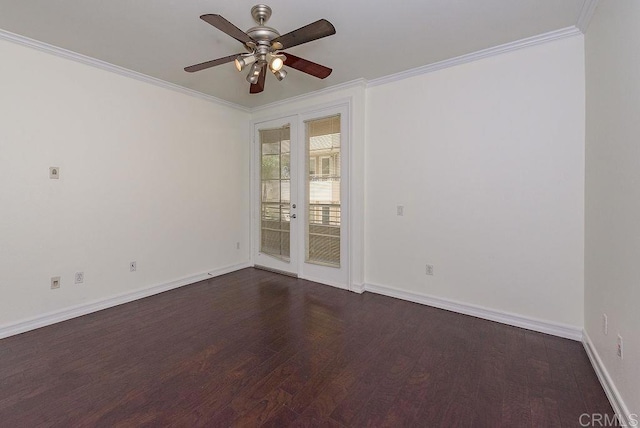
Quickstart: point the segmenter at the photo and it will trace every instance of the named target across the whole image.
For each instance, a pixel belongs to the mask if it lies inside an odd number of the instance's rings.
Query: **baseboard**
[[[616,387],[589,336],[585,330],[583,334],[582,342],[589,359],[612,407],[617,416],[620,427],[631,427],[638,426],[637,415],[632,419],[629,410]]]
[[[112,307],[147,297],[207,279],[240,270],[251,266],[251,263],[242,263],[216,269],[182,278],[177,280],[162,284],[155,285],[147,288],[121,294],[111,297],[90,302],[57,311],[52,312],[32,318],[14,323],[8,324],[0,327],[0,339],[15,335],[88,314]]]
[[[350,290],[358,294],[362,294],[365,290],[365,284],[363,283],[352,283],[351,286]]]
[[[432,296],[409,292],[389,287],[376,284],[366,283],[364,289],[367,291],[430,306],[476,317],[531,330],[578,341],[582,341],[582,329],[578,327],[531,318],[507,312],[500,311]]]

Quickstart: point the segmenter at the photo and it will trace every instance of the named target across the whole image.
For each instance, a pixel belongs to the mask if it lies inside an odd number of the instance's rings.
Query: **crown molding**
[[[181,86],[153,77],[122,67],[84,55],[23,36],[0,29],[0,40],[4,40],[28,47],[87,65],[157,86],[220,105],[240,110],[246,112],[251,112],[248,108]]]
[[[576,26],[583,34],[586,34],[587,29],[596,9],[598,4],[598,0],[585,0],[578,19]]]
[[[281,100],[259,106],[254,107],[249,111],[253,113],[301,101],[343,90],[359,87],[366,88],[367,86],[367,81],[362,78],[350,81],[307,93]]]
[[[309,99],[339,91],[358,87],[367,88],[385,84],[475,61],[481,59],[561,39],[583,34],[597,6],[598,0],[585,0],[577,26],[568,27],[482,50],[434,63],[367,81],[364,77],[311,92],[251,108],[234,103],[175,84],[81,54],[0,29],[0,40],[6,40],[12,42],[107,71],[181,93],[220,105],[251,113],[258,112]]]
[[[581,35],[582,33],[577,27],[572,26],[523,39],[456,57],[438,62],[415,68],[368,81],[367,87],[372,87],[389,83],[428,73],[498,55],[517,50],[565,38]]]

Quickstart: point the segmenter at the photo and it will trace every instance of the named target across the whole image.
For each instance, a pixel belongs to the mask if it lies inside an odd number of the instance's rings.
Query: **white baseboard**
[[[638,426],[637,414],[632,421],[630,411],[624,402],[621,396],[602,361],[594,345],[586,331],[583,331],[583,337],[582,341],[586,352],[599,380],[612,407],[617,416],[621,427],[631,427]]]
[[[374,284],[367,283],[364,287],[366,291],[384,295],[455,312],[514,326],[578,341],[582,341],[582,329],[578,327],[536,319],[515,314],[486,308],[480,306],[463,303],[455,301],[401,290],[390,287]]]
[[[365,290],[365,284],[363,283],[352,283],[351,288],[350,290],[358,294],[362,294]]]
[[[241,263],[182,278],[177,280],[162,284],[155,285],[147,288],[121,294],[111,297],[90,302],[74,306],[61,310],[52,312],[32,318],[0,326],[0,339],[15,335],[46,326],[105,309],[147,297],[207,279],[250,267],[251,263]]]

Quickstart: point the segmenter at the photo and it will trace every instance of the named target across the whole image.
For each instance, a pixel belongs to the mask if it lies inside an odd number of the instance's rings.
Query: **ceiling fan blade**
[[[237,40],[244,44],[249,42],[253,42],[253,39],[244,32],[221,16],[217,14],[205,14],[200,17],[201,19],[220,30]]]
[[[262,92],[264,89],[266,74],[267,65],[264,65],[261,70],[260,74],[258,78],[258,82],[255,84],[251,84],[250,89],[250,93],[253,94]]]
[[[330,22],[325,19],[321,19],[313,23],[312,23],[272,40],[272,45],[278,43],[283,47],[278,49],[285,49],[305,43],[335,34],[336,32],[335,27]]]
[[[286,52],[283,52],[286,58],[284,62],[284,65],[288,66],[321,79],[328,77],[332,73],[332,69],[316,63],[309,61]]]
[[[183,68],[187,72],[194,72],[202,70],[233,61],[241,54],[235,54],[226,57],[220,58],[213,60],[190,66]]]

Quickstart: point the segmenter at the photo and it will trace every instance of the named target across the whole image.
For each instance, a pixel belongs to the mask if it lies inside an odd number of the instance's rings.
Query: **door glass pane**
[[[283,260],[289,260],[290,256],[290,128],[288,124],[283,128],[260,130],[261,186],[261,214],[260,247],[261,252]]]
[[[317,160],[314,158],[309,158],[309,173],[310,177],[311,177],[315,176],[316,172],[316,166]]]
[[[306,262],[338,267],[340,266],[340,228],[341,224],[340,165],[341,142],[340,125],[340,115],[305,122],[306,126],[306,139],[307,203],[308,211],[306,233]]]

